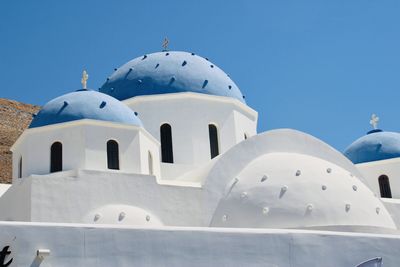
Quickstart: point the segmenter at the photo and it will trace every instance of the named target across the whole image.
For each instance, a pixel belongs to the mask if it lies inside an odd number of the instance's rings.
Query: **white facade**
[[[62,145],[62,170],[75,170],[79,169],[98,170],[107,170],[107,141],[114,140],[118,143],[119,151],[120,170],[127,173],[149,174],[149,161],[148,153],[151,153],[153,161],[152,166],[154,175],[160,177],[159,150],[159,145],[158,141],[142,128],[137,126],[129,125],[124,125],[116,123],[90,120],[80,120],[60,124],[28,129],[24,132],[11,149],[13,153],[13,179],[14,183],[18,179],[20,170],[22,170],[22,177],[26,177],[32,175],[44,175],[50,173],[50,153],[52,144],[59,141]],[[20,168],[20,161],[22,157],[22,168]]]
[[[30,126],[13,145],[13,185],[0,187],[0,265],[13,261],[11,266],[277,266],[282,267],[305,266],[353,266],[372,258],[382,258],[385,266],[399,266],[400,228],[400,157],[355,165],[340,152],[313,136],[292,129],[283,129],[257,133],[257,112],[247,106],[239,89],[225,73],[205,59],[192,53],[164,51],[134,59],[115,72],[102,88],[115,97],[92,91],[82,90],[59,97],[46,104]],[[393,199],[381,198],[378,179],[382,175],[389,176]],[[166,142],[172,146],[173,161],[165,162],[163,155]],[[160,127],[166,123],[171,127],[171,137],[161,136]],[[63,146],[55,158],[52,146],[57,141]],[[215,126],[216,132],[211,133],[209,125]]]
[[[0,247],[10,246],[7,260],[12,258],[14,266],[59,266],[63,267],[72,266],[94,266],[98,267],[115,266],[139,266],[144,267],[165,266],[184,267],[191,266],[196,267],[213,266],[290,267],[296,266],[303,267],[354,267],[368,259],[379,257],[383,257],[383,267],[395,267],[399,265],[398,250],[400,245],[399,238],[392,234],[380,234],[339,232],[311,230],[263,229],[222,229],[187,227],[140,227],[113,225],[104,225],[0,222]],[[51,253],[42,259],[36,256],[39,249],[48,249]]]
[[[222,154],[235,145],[243,140],[256,134],[257,120],[257,112],[235,99],[225,97],[186,92],[173,94],[140,96],[124,101],[129,107],[138,112],[138,115],[147,131],[160,141],[160,126],[167,122],[172,127],[172,136],[174,164],[180,165],[191,165],[186,167],[182,166],[182,170],[192,169],[210,161],[209,131],[208,126],[211,124],[216,126],[218,131],[218,136],[219,152]],[[174,176],[167,174],[172,167],[165,166],[166,176]]]
[[[92,168],[73,168],[69,171],[38,175],[34,174],[22,179],[15,179],[14,186],[4,194],[0,203],[0,209],[4,210],[0,217],[3,220],[47,222],[96,223],[103,221],[121,224],[148,225],[152,220],[143,221],[147,217],[154,217],[159,224],[171,226],[181,226],[265,228],[293,228],[326,227],[332,229],[350,226],[354,228],[367,227],[378,227],[384,229],[396,229],[395,222],[383,204],[363,182],[357,169],[341,154],[322,142],[308,135],[292,130],[276,130],[254,136],[240,143],[213,161],[194,171],[178,176],[173,180],[160,177],[149,176],[146,169],[145,173],[124,171],[122,161],[125,154],[121,153],[121,170],[106,170],[106,162],[100,165],[87,165]],[[24,206],[25,212],[15,214],[6,210],[7,204],[15,202]],[[101,142],[95,143],[99,147],[103,147],[109,135]],[[126,215],[121,219],[115,215],[122,213]],[[179,170],[181,165],[170,164]],[[102,149],[97,155],[107,153]],[[131,219],[139,216],[143,220]],[[26,199],[27,189],[30,195]],[[120,145],[124,144],[121,138]],[[111,212],[113,206],[116,210]]]
[[[400,177],[400,158],[392,158],[394,159],[381,160],[377,161],[358,164],[356,165],[367,181],[372,191],[373,190],[376,195],[381,196],[379,185],[379,177],[383,176],[387,176],[389,180],[391,189],[392,197],[396,199],[400,199],[400,179],[397,177]]]
[[[374,196],[371,190],[346,170],[330,162],[303,154],[287,153],[272,153],[260,157],[253,161],[242,171],[237,176],[238,182],[220,203],[213,219],[212,225],[222,227],[282,228],[300,228],[322,226],[347,226],[352,225],[385,227],[396,229],[394,222],[382,202]],[[285,168],[280,167],[283,162],[287,162]]]

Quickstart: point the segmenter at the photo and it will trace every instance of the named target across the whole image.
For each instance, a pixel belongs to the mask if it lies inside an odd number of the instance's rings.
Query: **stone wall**
[[[21,103],[16,101],[5,99],[0,98],[0,183],[11,183],[11,164],[12,164],[10,148],[20,135],[29,125],[32,119],[33,114],[37,113],[40,108],[41,107],[28,104]]]

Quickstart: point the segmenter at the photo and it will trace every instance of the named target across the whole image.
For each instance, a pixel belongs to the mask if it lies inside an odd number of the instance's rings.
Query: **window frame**
[[[390,180],[388,176],[384,174],[383,174],[378,177],[378,181],[380,192],[381,198],[392,198],[391,186],[390,185]]]
[[[58,172],[63,171],[63,145],[61,141],[55,141],[51,144],[50,149],[50,173]],[[59,144],[59,148],[58,146]]]
[[[219,130],[217,124],[213,123],[209,123],[208,126],[209,140],[210,150],[210,154],[211,160],[219,155],[220,155],[220,145]]]
[[[172,130],[172,126],[167,122],[164,123],[159,126],[160,135],[161,153],[161,162],[166,163],[174,163],[173,142]]]
[[[113,139],[109,139],[106,143],[107,164],[107,169],[112,170],[120,170],[120,161],[119,144],[117,140]]]
[[[23,164],[22,166],[23,162],[23,159],[22,154],[19,158],[18,165],[18,171],[17,175],[19,175],[16,177],[21,178],[22,178],[23,172],[22,174],[23,168]]]

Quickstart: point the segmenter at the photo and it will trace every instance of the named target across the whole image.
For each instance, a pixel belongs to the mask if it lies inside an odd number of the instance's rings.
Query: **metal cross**
[[[376,114],[372,114],[371,118],[370,123],[374,129],[377,129],[378,121],[379,123],[379,118]]]
[[[169,45],[169,41],[167,37],[165,37],[163,42],[162,46],[164,49],[164,51],[167,51],[168,45]]]
[[[82,87],[83,89],[87,89],[87,81],[89,77],[89,76],[86,71],[85,69],[82,74],[82,78],[81,81]]]

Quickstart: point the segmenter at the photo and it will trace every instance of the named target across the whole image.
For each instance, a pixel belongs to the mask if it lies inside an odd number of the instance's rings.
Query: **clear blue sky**
[[[0,59],[1,97],[42,105],[54,97],[79,88],[82,69],[87,69],[90,76],[88,84],[93,89],[99,88],[114,68],[142,54],[161,50],[162,39],[167,35],[170,40],[170,49],[191,51],[208,58],[228,73],[245,94],[248,105],[259,111],[259,131],[286,127],[301,130],[320,138],[340,150],[370,129],[369,118],[373,112],[381,118],[380,128],[392,131],[399,131],[400,99],[400,1],[371,0],[299,1],[246,1],[70,1],[0,1]]]

